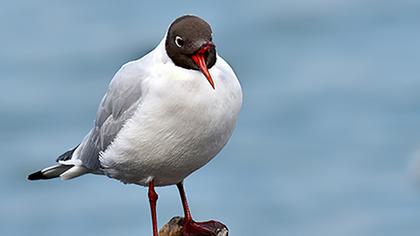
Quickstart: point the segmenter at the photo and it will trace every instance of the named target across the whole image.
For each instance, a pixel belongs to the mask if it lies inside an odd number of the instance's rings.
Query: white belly
[[[218,76],[219,70],[212,71],[216,84],[216,90],[212,89],[208,83],[197,70],[191,78],[181,81],[173,81],[174,83],[162,83],[158,80],[152,81],[150,87],[154,90],[145,96],[143,102],[131,119],[127,122],[114,141],[105,152],[101,154],[100,161],[106,175],[126,183],[146,185],[152,178],[157,186],[177,184],[190,174],[210,161],[223,147],[231,135],[236,123],[236,119],[241,105],[242,96],[239,84],[234,76],[229,82]]]

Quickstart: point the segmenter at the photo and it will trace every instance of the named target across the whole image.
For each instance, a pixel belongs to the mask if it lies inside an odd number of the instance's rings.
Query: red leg
[[[227,235],[227,227],[223,224],[219,222],[213,220],[204,222],[197,222],[193,221],[189,208],[184,189],[182,181],[177,185],[180,195],[184,211],[183,234],[185,236],[202,236]]]
[[[152,220],[153,230],[153,236],[158,236],[157,219],[156,209],[156,205],[158,198],[158,196],[154,189],[154,180],[150,181],[148,191],[148,196],[150,204]]]
[[[181,182],[177,184],[177,185],[180,195],[183,207],[184,213],[184,221],[188,222],[193,220],[189,209],[188,203],[186,197],[185,190],[184,192],[183,182]]]

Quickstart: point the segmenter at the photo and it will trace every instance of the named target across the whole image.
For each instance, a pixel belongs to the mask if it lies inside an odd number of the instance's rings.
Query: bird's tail
[[[58,165],[51,166],[31,174],[28,176],[28,180],[33,180],[50,179],[59,177],[65,180],[77,177],[90,172],[88,168],[81,166],[76,166],[71,160],[74,153],[78,146],[75,147],[75,148],[66,152],[57,158]]]
[[[28,180],[35,180],[46,179],[50,179],[58,177],[62,174],[74,166],[72,165],[66,165],[59,164],[52,166],[33,173],[28,176]]]

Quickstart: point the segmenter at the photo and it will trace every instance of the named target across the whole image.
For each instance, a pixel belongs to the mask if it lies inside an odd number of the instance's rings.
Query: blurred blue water
[[[420,92],[420,78],[418,70],[420,62],[420,3],[413,1],[294,1],[190,2],[91,1],[54,2],[42,0],[0,2],[0,46],[0,151],[0,235],[151,235],[146,189],[136,186],[124,185],[105,177],[87,176],[71,181],[26,182],[27,173],[52,163],[56,156],[79,142],[92,124],[97,106],[114,72],[127,61],[142,56],[160,41],[169,23],[180,14],[193,13],[202,16],[212,24],[219,53],[233,65],[244,88],[244,105],[236,132],[228,145],[216,159],[185,181],[194,216],[199,220],[214,218],[225,222],[230,228],[232,235],[382,235],[420,235],[420,194],[407,174],[407,166],[420,141]],[[182,213],[176,189],[172,187],[159,188],[159,223],[163,224],[171,217]]]

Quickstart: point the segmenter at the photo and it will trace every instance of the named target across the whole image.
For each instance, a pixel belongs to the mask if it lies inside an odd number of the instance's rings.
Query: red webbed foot
[[[209,221],[202,222],[188,221],[184,221],[183,224],[183,236],[228,236],[228,230],[226,226],[222,223],[217,221],[211,220]]]

